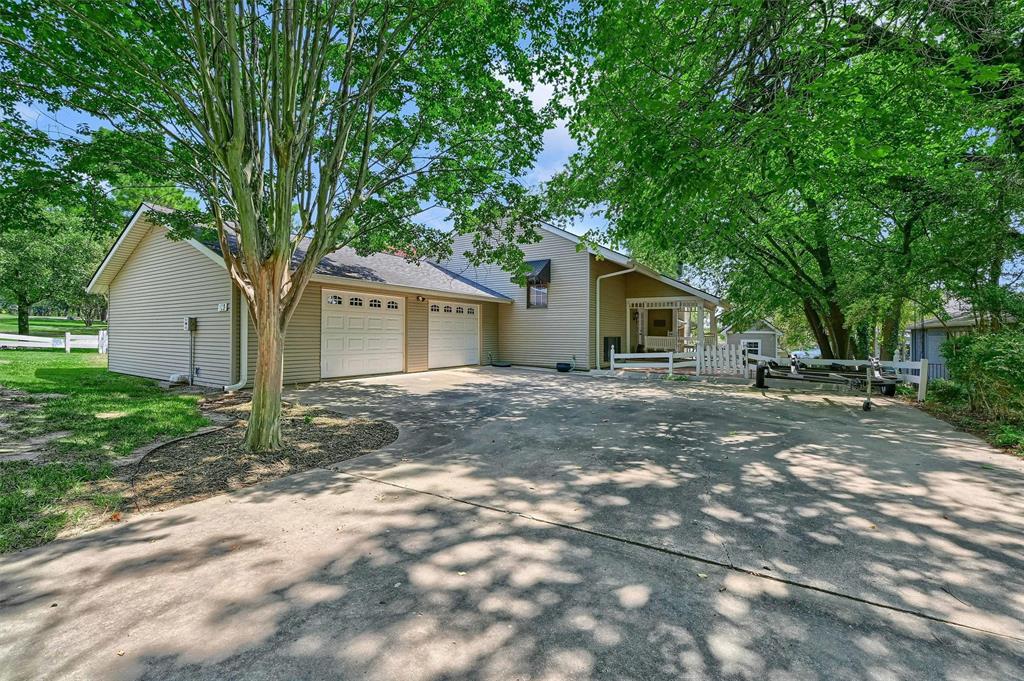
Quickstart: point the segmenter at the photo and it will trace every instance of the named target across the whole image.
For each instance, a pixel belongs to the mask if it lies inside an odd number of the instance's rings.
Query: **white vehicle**
[[[808,349],[791,351],[791,357],[794,357],[798,359],[817,359],[821,358],[821,352],[819,348],[816,347]]]

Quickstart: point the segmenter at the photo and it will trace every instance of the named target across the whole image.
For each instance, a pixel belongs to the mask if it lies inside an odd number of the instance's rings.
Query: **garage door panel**
[[[321,374],[324,378],[398,372],[404,371],[404,299],[384,296],[371,296],[350,292],[325,290],[322,297],[321,352]]]
[[[429,312],[428,367],[433,368],[479,364],[479,350],[478,307],[474,305],[437,303],[430,303]]]

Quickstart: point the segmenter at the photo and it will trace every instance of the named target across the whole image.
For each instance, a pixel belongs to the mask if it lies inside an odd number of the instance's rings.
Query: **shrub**
[[[1017,447],[1024,446],[1024,428],[1013,425],[1002,425],[995,433],[992,441],[996,446],[1005,447]]]
[[[942,351],[946,358],[951,377],[963,391],[971,410],[992,418],[1003,420],[1024,417],[1024,333],[1008,330],[995,333],[973,334],[953,337],[943,344]]]
[[[927,400],[946,405],[958,405],[967,402],[967,395],[965,389],[959,384],[950,380],[936,379],[928,382],[927,396]],[[912,392],[916,393],[916,389]]]

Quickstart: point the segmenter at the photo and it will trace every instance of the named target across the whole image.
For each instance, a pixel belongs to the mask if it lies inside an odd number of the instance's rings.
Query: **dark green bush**
[[[929,382],[927,392],[927,400],[946,405],[961,405],[968,401],[966,390],[960,384],[950,380],[936,379]]]
[[[1005,330],[997,333],[981,333],[953,337],[944,343],[942,348],[952,380],[962,389],[971,410],[993,419],[1010,420],[1024,418],[1024,333],[1012,330]]]

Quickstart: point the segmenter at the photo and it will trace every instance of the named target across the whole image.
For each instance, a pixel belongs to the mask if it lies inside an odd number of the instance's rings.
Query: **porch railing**
[[[670,375],[681,369],[692,368],[696,375],[729,375],[749,377],[749,371],[746,350],[737,345],[705,345],[702,350],[679,352],[672,350],[664,352],[617,353],[612,346],[610,354],[610,370],[625,369],[652,369],[665,371]]]
[[[654,352],[665,352],[669,351],[680,352],[695,351],[698,345],[698,336],[681,337],[673,336],[656,336],[648,335],[643,337],[643,344],[645,351]],[[704,346],[712,346],[717,344],[717,339],[712,335],[708,334],[704,336]]]

